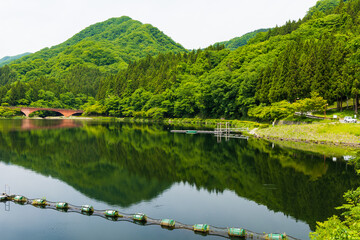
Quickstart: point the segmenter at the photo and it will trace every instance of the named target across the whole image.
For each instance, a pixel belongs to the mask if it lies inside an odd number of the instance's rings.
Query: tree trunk
[[[341,97],[340,99],[340,112],[344,111],[343,110],[343,101]]]
[[[337,99],[337,111],[341,110],[340,109],[340,102],[338,97]]]
[[[349,104],[348,103],[349,98],[348,100],[348,96],[346,96],[346,101],[347,107],[346,107],[348,111]]]
[[[355,109],[355,114],[358,114],[358,94],[356,94],[355,97],[354,102],[355,100],[355,105],[354,103]]]
[[[353,109],[355,112],[355,98],[353,98]]]

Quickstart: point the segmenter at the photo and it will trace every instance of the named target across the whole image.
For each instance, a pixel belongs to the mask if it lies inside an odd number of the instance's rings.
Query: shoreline
[[[285,141],[292,142],[297,143],[295,142],[310,144],[326,145],[333,146],[338,146],[351,147],[360,148],[360,143],[353,143],[339,142],[335,142],[323,140],[314,140],[310,139],[310,140],[303,139],[289,138],[281,137],[263,136],[256,134],[256,131],[253,136],[254,138],[267,140],[272,141],[272,140],[279,141]]]

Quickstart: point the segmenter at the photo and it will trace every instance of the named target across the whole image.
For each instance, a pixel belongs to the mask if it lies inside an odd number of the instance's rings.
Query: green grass
[[[350,116],[354,117],[354,110],[350,109],[343,109],[343,111],[341,112],[336,109],[329,110],[326,112],[326,116],[329,117],[333,117],[333,115],[337,115],[338,118],[344,118],[346,116]],[[324,116],[324,112],[314,112],[313,114],[314,116],[318,116],[322,117]]]
[[[268,137],[279,138],[294,139],[304,141],[313,141],[333,143],[341,143],[356,144],[360,144],[360,124],[353,124],[331,123],[317,123],[319,124],[295,125],[286,125],[278,126],[262,129],[256,130],[258,135]]]
[[[313,123],[316,122],[331,122],[328,120],[316,119],[308,118],[304,116],[302,116],[292,115],[287,117],[283,119],[280,119],[284,121],[301,122]]]

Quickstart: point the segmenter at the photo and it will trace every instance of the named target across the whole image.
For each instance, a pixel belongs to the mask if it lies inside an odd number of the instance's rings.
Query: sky
[[[304,17],[309,8],[315,5],[318,0],[0,0],[0,58],[7,56],[12,56],[26,52],[35,52],[44,48],[60,44],[88,26],[115,17],[128,16],[143,23],[148,23],[158,28],[175,41],[188,49],[196,49],[206,47],[217,42],[229,40],[260,28],[268,28],[282,25],[289,20],[297,20]]]

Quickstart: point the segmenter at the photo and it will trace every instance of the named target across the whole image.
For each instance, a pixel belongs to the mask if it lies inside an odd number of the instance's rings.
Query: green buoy
[[[17,195],[14,197],[14,201],[17,202],[22,202],[22,203],[27,201],[27,199],[23,196]]]
[[[93,206],[89,205],[84,205],[81,207],[81,211],[86,213],[90,213],[94,212],[94,210]]]
[[[45,199],[36,199],[32,201],[32,205],[41,206],[45,206],[47,203]]]
[[[193,230],[197,232],[200,232],[205,233],[209,232],[209,226],[206,224],[196,224],[193,226]]]
[[[56,208],[59,209],[68,209],[68,203],[64,202],[59,202],[57,203],[56,204]]]
[[[172,228],[175,227],[175,221],[172,219],[162,219],[160,223],[161,226],[166,227]]]
[[[228,235],[232,237],[245,237],[246,233],[246,231],[244,229],[240,228],[229,228],[228,231]]]
[[[121,217],[123,216],[119,214],[118,211],[114,210],[106,210],[105,212],[105,216],[110,217],[115,217],[113,218],[117,217]]]
[[[284,234],[275,234],[271,233],[271,234],[266,235],[265,239],[270,240],[282,240],[287,239],[285,232]]]
[[[145,214],[141,213],[138,213],[133,215],[133,220],[137,221],[146,222],[147,220],[147,216]]]

